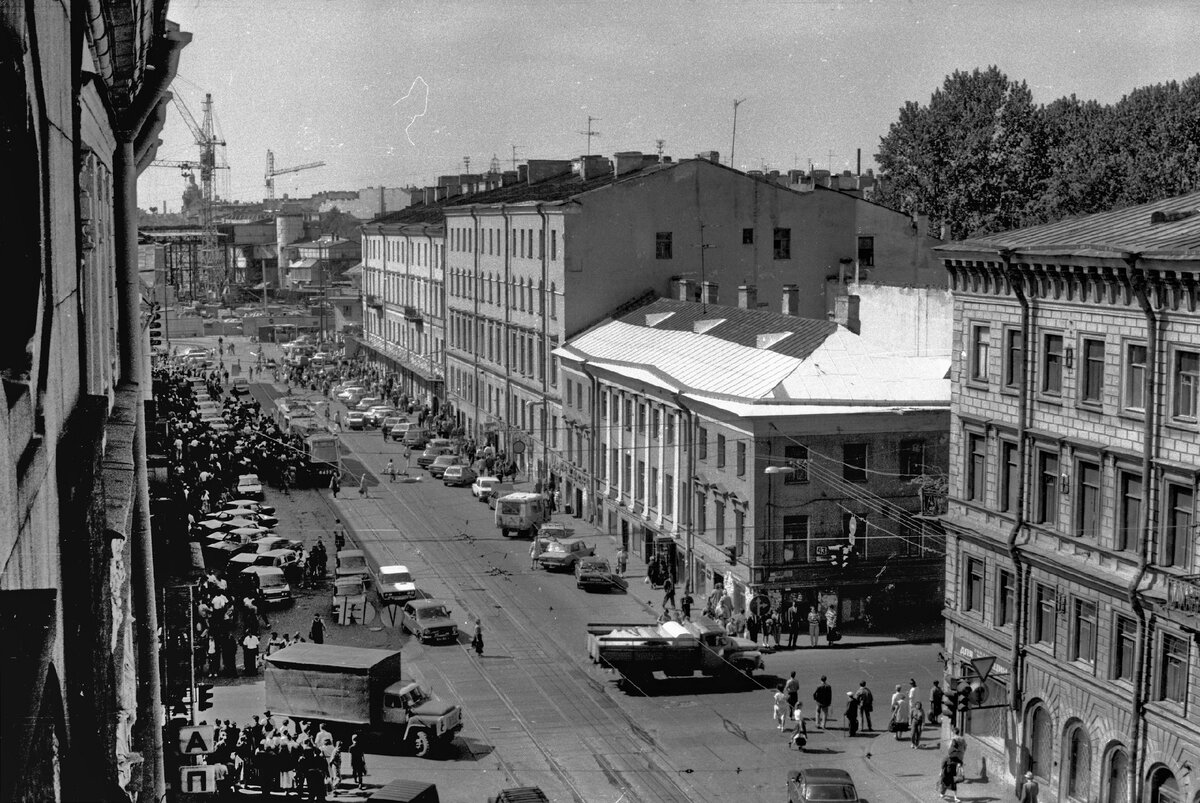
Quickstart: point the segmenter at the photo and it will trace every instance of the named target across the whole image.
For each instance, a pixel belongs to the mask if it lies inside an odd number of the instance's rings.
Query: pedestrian
[[[345,548],[346,540],[346,535],[340,519],[335,519],[334,531],[335,551],[340,551]]]
[[[847,722],[847,728],[848,736],[853,737],[857,735],[860,714],[858,699],[853,691],[846,691],[847,701],[844,713],[844,716]]]
[[[332,491],[333,498],[337,499],[341,486],[340,479],[336,471],[331,477],[329,486]]]
[[[954,727],[952,730],[952,736],[949,743],[947,755],[956,759],[961,763],[965,761],[966,741],[961,732],[960,728]]]
[[[761,625],[759,645],[761,649],[767,649],[770,635],[774,627],[774,618],[772,613],[768,612],[763,619]]]
[[[325,625],[319,613],[314,615],[310,629],[309,637],[314,644],[324,644]]]
[[[785,684],[785,693],[789,708],[789,716],[798,704],[799,683],[796,677],[796,672],[792,671],[789,678]]]
[[[663,588],[664,592],[663,601],[664,608],[676,606],[675,591],[675,584],[669,575],[664,579]]]
[[[947,756],[941,765],[939,778],[938,789],[944,801],[949,793],[953,803],[960,803],[957,793],[957,784],[960,778],[962,764],[960,760],[952,756]]]
[[[530,565],[530,570],[538,568],[538,557],[540,553],[540,546],[538,537],[535,536],[532,541],[529,549]]]
[[[394,483],[396,474],[396,472],[393,460],[389,458],[383,472],[389,477],[389,482]]]
[[[482,656],[484,646],[482,625],[481,620],[477,618],[474,624],[473,635],[471,644],[478,656]]]
[[[367,474],[364,472],[359,479],[359,496],[365,498],[369,497],[367,482]]]
[[[686,621],[690,621],[691,610],[694,603],[694,600],[691,594],[690,587],[685,586],[684,593],[680,600],[680,606],[682,619]]]
[[[808,627],[810,640],[810,646],[814,647],[818,646],[818,642],[820,630],[820,617],[815,606],[810,606],[810,611],[807,616]]]
[[[348,750],[351,761],[351,768],[353,781],[357,784],[359,789],[364,788],[364,779],[367,772],[365,761],[365,752],[361,743],[359,734],[353,734],[351,738],[351,742]]]
[[[873,695],[865,680],[860,682],[860,687],[856,693],[861,721],[861,725],[864,732],[868,732],[873,731],[873,724],[871,718],[871,714],[873,711]]]
[[[825,612],[826,626],[827,644],[831,645],[836,641],[840,639],[840,635],[837,631],[837,615],[835,606],[830,604]]]
[[[627,568],[627,562],[628,554],[623,544],[618,550],[616,554],[616,558],[617,572],[620,577],[625,575]]]
[[[920,740],[924,722],[924,713],[921,701],[914,701],[910,707],[909,718],[909,724],[911,732],[910,737],[911,744],[913,749],[920,749]]]
[[[253,633],[247,633],[242,641],[243,650],[244,672],[245,675],[256,675],[258,671],[258,654],[260,642],[258,636]]]
[[[927,715],[928,723],[932,725],[940,724],[940,718],[944,695],[943,689],[941,688],[939,680],[933,680],[929,695],[930,705]]]
[[[746,618],[745,623],[745,627],[749,640],[757,643],[760,626],[760,619],[752,609],[750,613]]]
[[[802,708],[802,705],[798,703],[792,714],[793,720],[795,724],[795,729],[790,739],[790,744],[795,745],[800,752],[805,752],[807,741],[807,731]]]
[[[813,699],[816,705],[816,709],[815,724],[817,728],[823,730],[827,728],[828,724],[828,714],[832,701],[832,690],[830,685],[828,684],[826,676],[822,675],[820,679],[820,683],[813,693]]]
[[[1038,797],[1040,789],[1033,775],[1032,771],[1026,771],[1023,778],[1018,784],[1016,792],[1016,797],[1017,803],[1038,803]]]
[[[772,616],[771,623],[772,621],[771,633],[774,643],[775,650],[779,650],[781,643],[781,632],[782,628],[781,619],[781,614],[776,614]]]
[[[801,613],[799,609],[797,601],[793,600],[791,605],[788,609],[786,615],[786,621],[788,632],[788,649],[794,649],[797,645],[797,641],[801,626]]]
[[[773,696],[773,720],[776,724],[779,731],[782,732],[790,712],[790,706],[788,705],[783,683],[778,683]]]
[[[904,710],[905,695],[900,685],[896,685],[895,690],[890,701],[890,707],[889,730],[899,735],[899,730],[897,726],[901,723],[905,725],[904,729],[907,729],[907,716]]]

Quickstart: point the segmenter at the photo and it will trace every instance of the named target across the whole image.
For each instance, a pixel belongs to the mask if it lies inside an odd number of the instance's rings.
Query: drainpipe
[[[693,412],[684,404],[681,393],[671,394],[674,402],[684,415],[686,425],[679,428],[686,455],[686,466],[682,488],[678,502],[680,510],[680,524],[684,530],[685,538],[685,552],[687,559],[687,576],[689,587],[694,591],[697,587],[695,583],[695,563],[694,559],[695,545],[695,535],[693,526],[692,507],[694,494],[692,488],[693,479],[695,472],[695,462],[694,433],[695,425]]]
[[[472,346],[473,378],[472,387],[472,402],[475,413],[475,436],[478,442],[481,435],[482,406],[480,396],[480,379],[479,356],[483,341],[480,324],[480,297],[482,293],[482,283],[479,271],[479,259],[477,243],[472,242],[473,254],[472,258],[473,274],[471,278],[473,310],[471,325],[470,342]],[[471,205],[470,211],[473,227],[473,239],[478,226],[478,220],[475,206]]]
[[[1159,388],[1159,328],[1157,314],[1147,292],[1149,280],[1145,270],[1138,265],[1140,255],[1130,254],[1125,257],[1129,270],[1131,284],[1145,318],[1147,344],[1146,365],[1143,384],[1144,409],[1142,486],[1144,499],[1141,519],[1137,571],[1126,590],[1129,603],[1138,621],[1138,638],[1136,643],[1133,684],[1134,691],[1131,710],[1129,779],[1130,801],[1142,800],[1145,753],[1141,746],[1144,686],[1149,650],[1145,649],[1150,637],[1150,616],[1143,605],[1138,589],[1146,573],[1149,562],[1149,548],[1157,501],[1153,485],[1153,461],[1155,450]]]
[[[599,471],[598,460],[600,453],[598,435],[600,430],[599,415],[599,402],[600,387],[598,379],[588,368],[587,359],[580,360],[580,370],[589,378],[592,395],[589,438],[590,442],[588,466],[589,473],[588,482],[590,513],[590,520],[594,522],[598,517],[598,487],[596,479]]]
[[[1006,249],[999,252],[1004,268],[1005,275],[1020,305],[1022,348],[1018,389],[1017,461],[1019,470],[1018,489],[1014,522],[1007,538],[1006,547],[1014,568],[1014,597],[1015,609],[1013,642],[1010,653],[1010,672],[1012,680],[1009,689],[1009,706],[1015,717],[1019,720],[1022,695],[1021,688],[1024,626],[1026,617],[1026,578],[1030,568],[1024,565],[1017,540],[1025,524],[1025,510],[1028,486],[1027,449],[1026,443],[1029,412],[1029,357],[1032,338],[1032,317],[1031,302],[1025,290],[1023,274],[1012,264],[1013,254],[1011,250]],[[1018,766],[1013,768],[1015,776],[1022,769]]]
[[[513,251],[511,247],[512,222],[510,214],[501,203],[500,211],[505,224],[504,228],[505,238],[502,303],[503,311],[503,341],[500,361],[504,368],[504,393],[503,404],[499,406],[503,413],[504,435],[504,449],[512,459],[509,441],[515,412],[510,408],[513,362],[511,304],[514,295],[512,285],[512,265]]]
[[[541,267],[541,286],[539,294],[539,303],[541,307],[541,348],[543,377],[541,383],[541,391],[547,404],[543,405],[544,415],[548,418],[548,409],[550,397],[548,390],[548,377],[553,364],[548,333],[548,306],[547,302],[549,267],[549,249],[546,242],[549,235],[548,218],[545,211],[545,204],[539,202],[536,206],[538,214],[541,219],[540,257]],[[597,407],[595,391],[593,386],[592,407]],[[550,474],[548,457],[545,466],[546,474]],[[548,454],[547,445],[543,442],[543,452]],[[547,440],[543,430],[543,441]]]

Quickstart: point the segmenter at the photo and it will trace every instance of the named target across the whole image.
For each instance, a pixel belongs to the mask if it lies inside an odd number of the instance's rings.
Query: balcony
[[[947,506],[948,497],[946,491],[935,490],[928,488],[920,488],[921,514],[922,517],[935,517],[947,514],[948,504]]]
[[[365,299],[367,306],[379,309],[383,309],[383,302],[381,298],[374,294],[366,294]]]
[[[1200,575],[1164,575],[1167,595],[1165,606],[1169,614],[1174,613],[1193,627],[1200,626]]]
[[[405,305],[402,309],[403,317],[407,320],[419,323],[423,322],[423,315],[417,307]]]

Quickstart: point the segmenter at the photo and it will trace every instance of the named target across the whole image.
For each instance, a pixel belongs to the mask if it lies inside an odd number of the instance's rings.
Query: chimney
[[[501,182],[502,186],[509,186],[520,181],[520,171],[504,171],[501,175]]]
[[[715,163],[719,163],[719,152],[714,150],[701,152],[696,154],[696,158],[706,160]]]
[[[572,164],[571,160],[528,160],[527,164],[518,167],[526,170],[527,183],[532,185],[547,179],[563,175],[571,172]]]
[[[715,282],[706,281],[701,283],[701,301],[706,304],[718,304],[718,284]]]
[[[449,196],[449,187],[440,186],[435,188],[434,197],[435,202],[445,201]]]
[[[584,155],[579,158],[579,166],[580,178],[585,181],[597,178],[611,173],[611,165],[605,157],[596,155]]]
[[[433,186],[428,186],[423,189],[423,202],[427,205],[431,205],[437,201],[437,192],[438,188]]]
[[[747,285],[746,284],[738,286],[738,307],[744,309],[757,309],[757,291],[755,285]]]
[[[614,176],[618,177],[627,173],[641,169],[643,165],[643,154],[640,152],[620,152],[613,155],[614,166]]]
[[[643,154],[642,159],[642,167],[649,167],[660,163],[659,157],[655,154]],[[664,157],[665,161],[669,161],[669,160]]]
[[[843,326],[858,335],[861,328],[859,315],[860,297],[856,295],[841,295],[836,297],[834,317],[838,324]]]
[[[799,316],[799,288],[797,284],[784,284],[782,288],[781,314],[789,316]]]
[[[671,278],[671,297],[681,301],[690,301],[694,300],[695,292],[695,283],[689,280],[677,277]]]
[[[766,174],[769,180],[774,183],[778,183],[780,171],[776,170],[771,170]]]
[[[526,183],[528,180],[528,164],[522,164],[518,166],[517,173],[517,183]]]

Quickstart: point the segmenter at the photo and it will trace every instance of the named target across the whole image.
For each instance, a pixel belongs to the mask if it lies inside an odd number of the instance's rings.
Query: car
[[[433,462],[427,467],[431,476],[435,478],[442,478],[447,468],[454,466],[463,466],[466,460],[463,456],[455,454],[442,454],[435,458]]]
[[[346,403],[349,404],[349,399],[355,396],[361,396],[366,389],[357,385],[351,385],[338,392],[337,399]]]
[[[365,423],[365,415],[362,411],[352,410],[346,414],[344,422],[347,429],[356,430],[360,430],[364,429]]]
[[[418,466],[422,468],[428,468],[439,456],[454,454],[455,451],[453,447],[445,446],[429,446],[424,451],[416,460]]]
[[[451,613],[444,602],[434,599],[423,599],[406,602],[402,610],[402,628],[414,635],[420,643],[443,641],[448,642],[457,642],[459,633],[458,626],[451,617]]]
[[[401,602],[413,599],[417,596],[416,586],[407,567],[402,565],[390,565],[380,567],[378,579],[378,590],[381,601],[385,603],[396,602]]]
[[[259,512],[249,508],[236,508],[218,511],[211,517],[221,521],[227,521],[233,519],[243,520],[248,523],[240,526],[258,526],[266,528],[272,528],[278,525],[278,518],[273,515]]]
[[[383,401],[381,397],[375,396],[363,396],[355,403],[354,408],[365,413],[373,407],[382,405]]]
[[[569,539],[564,541],[551,540],[547,543],[544,551],[539,554],[537,559],[538,563],[544,570],[573,571],[576,561],[594,555],[594,547],[579,539]]]
[[[389,417],[395,414],[395,409],[389,405],[375,405],[366,411],[364,419],[367,426],[376,427],[380,426],[385,418]]]
[[[471,485],[472,494],[481,502],[486,502],[486,494],[500,481],[497,477],[486,475],[481,475],[476,477],[475,481]]]
[[[276,510],[273,506],[267,505],[258,500],[248,499],[236,499],[228,501],[223,505],[222,510],[247,509],[255,511],[262,514],[271,515],[275,514]]]
[[[603,591],[616,590],[625,591],[628,587],[627,581],[615,573],[607,560],[594,557],[589,557],[577,561],[575,570],[577,589],[594,589]]]
[[[335,556],[336,564],[335,577],[360,576],[364,578],[370,573],[365,554],[362,550],[352,549],[338,551]]]
[[[282,537],[268,534],[257,538],[249,542],[249,547],[245,552],[257,555],[261,555],[274,550],[287,548],[291,542],[287,539]]]
[[[231,379],[230,392],[235,395],[241,395],[248,394],[250,391],[248,378],[245,376],[236,376]]]
[[[406,417],[394,413],[382,419],[380,427],[385,436],[392,437],[395,428],[402,424],[407,424],[408,422]]]
[[[860,799],[854,782],[849,773],[842,769],[815,768],[811,767],[790,771],[788,775],[788,803],[859,803]]]
[[[262,499],[264,494],[260,480],[256,474],[245,474],[239,476],[238,482],[236,488],[237,495],[253,499]]]
[[[443,482],[445,486],[466,487],[464,486],[472,485],[477,476],[472,468],[464,464],[448,466],[445,470],[442,475]]]

